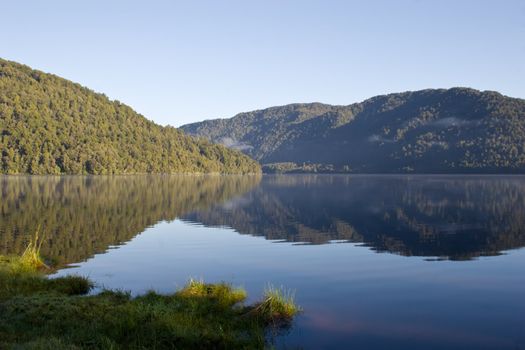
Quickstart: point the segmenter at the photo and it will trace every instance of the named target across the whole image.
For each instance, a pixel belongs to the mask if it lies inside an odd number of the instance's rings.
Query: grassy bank
[[[125,292],[108,290],[96,295],[86,295],[93,285],[87,278],[72,276],[53,279],[46,278],[45,273],[48,268],[37,255],[29,250],[21,257],[0,257],[0,349],[17,349],[200,349],[263,348],[268,345],[265,339],[269,332],[290,323],[298,310],[290,296],[280,290],[268,289],[261,302],[247,306],[242,303],[246,298],[246,292],[226,284],[207,284],[192,280],[182,289],[170,295],[162,295],[152,292],[134,298]]]

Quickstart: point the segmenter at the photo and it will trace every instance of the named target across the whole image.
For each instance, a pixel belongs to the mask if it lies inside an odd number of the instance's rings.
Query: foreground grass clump
[[[192,280],[182,289],[170,295],[162,295],[152,292],[135,298],[126,292],[106,290],[96,295],[85,295],[92,287],[92,282],[82,277],[47,278],[41,269],[46,268],[44,264],[30,263],[23,257],[0,257],[0,349],[17,349],[201,349],[262,348],[266,347],[265,336],[271,327],[285,319],[290,321],[298,309],[288,305],[278,305],[283,301],[290,303],[291,299],[275,298],[271,292],[267,292],[264,300],[253,306],[246,306],[242,304],[246,297],[246,292],[226,284],[208,284]]]
[[[49,279],[45,278],[42,271],[35,266],[42,266],[28,261],[24,255],[20,257],[10,257],[0,256],[0,304],[0,325],[5,320],[1,312],[2,308],[5,301],[14,297],[32,296],[37,294],[46,293],[58,294],[66,296],[86,294],[92,288],[92,284],[88,279],[78,276],[69,276],[53,279]]]
[[[263,300],[253,309],[262,317],[267,320],[276,323],[285,323],[290,322],[297,313],[301,311],[299,307],[296,305],[294,292],[287,290],[283,287],[277,288],[269,284],[265,291]]]

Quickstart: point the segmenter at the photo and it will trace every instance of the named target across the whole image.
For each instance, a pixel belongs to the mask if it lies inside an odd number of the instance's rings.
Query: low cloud
[[[471,123],[471,121],[454,117],[446,117],[448,118],[443,118],[435,121],[430,124],[433,125],[441,127],[460,126],[462,126],[467,125]]]
[[[253,148],[254,147],[249,144],[244,142],[238,141],[234,138],[230,137],[224,137],[220,139],[217,142],[229,148],[242,151],[253,149]]]
[[[395,140],[387,138],[381,137],[383,136],[376,134],[374,134],[368,137],[368,141],[372,143],[391,143],[395,142]]]

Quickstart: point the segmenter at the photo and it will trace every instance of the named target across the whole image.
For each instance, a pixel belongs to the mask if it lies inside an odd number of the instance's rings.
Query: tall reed
[[[40,225],[30,239],[29,243],[24,252],[20,258],[20,263],[24,266],[28,268],[36,269],[45,268],[49,268],[44,262],[41,257],[40,253],[41,249],[44,239],[40,235]]]

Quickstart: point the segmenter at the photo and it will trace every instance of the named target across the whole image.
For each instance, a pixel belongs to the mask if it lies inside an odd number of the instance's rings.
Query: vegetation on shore
[[[352,169],[348,166],[337,167],[332,164],[315,163],[306,163],[298,164],[291,162],[281,162],[279,163],[274,163],[264,164],[262,167],[263,172],[269,174],[280,174],[287,173],[291,174],[312,173],[351,173]]]
[[[119,101],[112,101],[104,95],[57,76],[45,73],[17,63],[0,59],[0,174],[116,174],[149,173],[260,173],[260,165],[240,152],[202,140],[195,140],[176,128],[157,125]]]
[[[123,291],[106,290],[96,295],[86,295],[94,284],[84,277],[72,276],[46,279],[44,265],[40,258],[34,260],[37,251],[34,245],[21,256],[8,257],[0,255],[0,349],[154,349],[244,349],[264,348],[268,345],[267,338],[268,332],[288,325],[299,310],[290,296],[279,289],[269,289],[261,302],[248,306],[243,304],[247,292],[224,283],[210,284],[192,280],[183,288],[170,295],[161,295],[152,291],[135,298]]]

